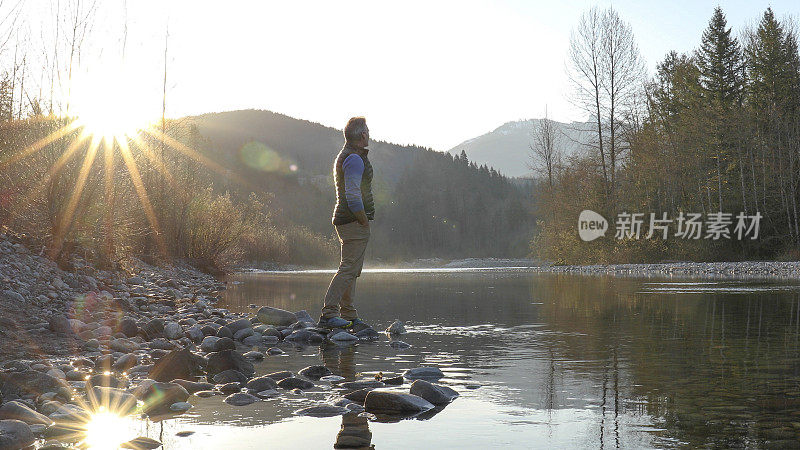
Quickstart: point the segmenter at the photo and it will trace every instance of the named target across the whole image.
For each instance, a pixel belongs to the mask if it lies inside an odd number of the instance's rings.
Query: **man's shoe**
[[[352,320],[352,325],[351,327],[353,332],[357,333],[366,329],[368,329],[373,328],[359,318],[356,318]]]
[[[321,328],[331,329],[340,328],[347,328],[351,326],[352,322],[344,319],[340,317],[332,317],[327,319],[321,317],[318,326]]]

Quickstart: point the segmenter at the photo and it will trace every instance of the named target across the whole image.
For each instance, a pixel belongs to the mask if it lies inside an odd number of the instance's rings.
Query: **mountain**
[[[498,173],[453,155],[420,147],[374,141],[369,144],[369,157],[374,169],[373,191],[376,203],[376,220],[367,257],[384,261],[434,257],[519,257],[527,255],[527,242],[535,222],[529,186],[518,183]],[[213,182],[219,190],[232,192],[242,199],[254,190],[267,194],[277,228],[289,230],[303,229],[328,240],[333,230],[330,221],[334,199],[332,163],[343,144],[342,131],[315,123],[263,110],[241,110],[186,117],[198,136],[195,146],[206,156],[237,175],[246,185],[221,177]]]
[[[534,127],[539,125],[542,119],[531,119],[508,122],[490,132],[463,142],[447,151],[453,155],[459,155],[463,149],[469,160],[479,165],[485,164],[510,177],[529,177],[533,175],[529,167],[532,163],[530,146]],[[585,144],[591,142],[592,136],[592,124],[580,122],[564,123],[553,121],[555,127],[557,147],[560,151],[563,159],[585,151]]]

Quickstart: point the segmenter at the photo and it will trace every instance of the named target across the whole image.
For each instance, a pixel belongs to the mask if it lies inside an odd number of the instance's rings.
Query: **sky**
[[[114,86],[120,103],[137,103],[136,109],[153,116],[160,116],[165,41],[167,45],[167,115],[171,117],[238,109],[266,109],[341,129],[350,116],[366,115],[373,138],[403,144],[415,144],[444,151],[468,139],[490,131],[508,121],[542,117],[546,106],[550,117],[565,122],[586,119],[569,101],[570,90],[565,68],[570,33],[582,13],[592,6],[613,6],[630,23],[650,74],[668,51],[689,52],[696,48],[715,6],[720,4],[736,34],[746,25],[755,24],[769,5],[779,17],[800,17],[800,4],[797,0],[761,1],[586,1],[582,0],[548,1],[441,1],[305,1],[101,0],[81,51],[80,67],[75,78],[90,91],[110,78],[122,80]],[[53,6],[78,0],[28,0],[25,6],[26,28],[22,37],[32,44],[45,41],[54,28]],[[10,58],[8,46],[0,57]],[[108,76],[122,70],[125,76]]]

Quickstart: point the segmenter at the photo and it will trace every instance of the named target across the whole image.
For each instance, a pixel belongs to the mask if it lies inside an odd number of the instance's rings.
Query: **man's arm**
[[[345,196],[349,208],[354,214],[358,222],[363,226],[367,226],[369,222],[364,210],[361,191],[361,184],[364,168],[364,164],[362,158],[356,154],[352,154],[347,157],[343,163],[343,167],[345,188]]]

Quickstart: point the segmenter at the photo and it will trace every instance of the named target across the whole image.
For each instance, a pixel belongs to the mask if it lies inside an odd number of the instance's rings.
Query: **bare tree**
[[[597,138],[596,143],[600,158],[604,187],[608,196],[608,171],[605,158],[601,109],[604,104],[604,82],[602,33],[602,13],[596,5],[582,15],[578,27],[572,31],[570,38],[568,70],[568,76],[573,88],[573,103],[588,113],[596,124]]]
[[[573,103],[591,115],[596,127],[596,147],[599,153],[607,204],[613,205],[616,185],[616,174],[621,154],[629,148],[620,129],[625,125],[623,119],[634,107],[635,96],[643,87],[645,69],[630,26],[612,8],[602,11],[594,7],[582,15],[578,28],[572,32],[570,40],[568,74],[574,90]]]
[[[610,180],[610,197],[614,199],[616,182],[615,177],[618,161],[621,154],[628,149],[628,143],[621,139],[623,135],[621,128],[625,125],[621,119],[636,109],[636,98],[643,88],[646,72],[630,25],[623,21],[612,7],[603,13],[602,20],[603,41],[602,50],[602,69],[605,74],[603,86],[607,103],[607,126],[609,133],[608,149]]]
[[[545,116],[538,123],[534,122],[534,128],[532,132],[532,141],[530,145],[531,153],[531,162],[529,166],[532,170],[537,170],[546,174],[548,181],[549,188],[552,189],[554,182],[554,172],[559,160],[559,154],[557,142],[558,136],[553,121],[548,118],[547,107],[545,107]]]

